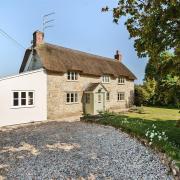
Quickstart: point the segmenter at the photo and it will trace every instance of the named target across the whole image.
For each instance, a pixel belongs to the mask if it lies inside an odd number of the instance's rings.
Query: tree
[[[136,96],[138,103],[166,105],[172,104],[173,105],[180,106],[180,1],[174,0],[119,0],[118,6],[112,9],[113,15],[113,20],[116,24],[122,16],[126,16],[125,24],[130,35],[130,38],[134,38],[134,46],[137,53],[138,57],[148,57],[149,60],[145,72],[145,83],[141,86],[137,86],[135,90]],[[110,11],[109,6],[107,6],[101,10],[104,12]]]
[[[135,85],[135,100],[134,104],[138,106],[149,104],[148,103],[149,96],[147,92],[142,85]]]
[[[180,107],[180,68],[179,70],[180,61],[177,61],[177,59],[174,59],[174,55],[172,53],[164,52],[166,53],[162,53],[158,60],[159,61],[153,62],[150,58],[149,62],[146,67],[145,76],[145,80],[143,86],[144,89],[149,93],[151,97],[148,102],[150,104],[165,105],[169,105],[173,106]]]
[[[113,20],[116,24],[123,15],[127,17],[125,24],[130,34],[130,38],[134,38],[134,46],[138,56],[140,57],[144,57],[148,56],[155,61],[158,60],[159,55],[163,52],[170,49],[174,51],[176,56],[177,56],[180,50],[180,32],[179,28],[180,20],[179,15],[180,17],[180,1],[174,0],[119,0],[118,6],[113,9]],[[109,7],[107,5],[105,8],[101,8],[103,12],[109,11]]]

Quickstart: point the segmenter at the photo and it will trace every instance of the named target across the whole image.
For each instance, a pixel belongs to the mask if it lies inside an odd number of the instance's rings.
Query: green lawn
[[[102,124],[106,125],[110,125],[117,128],[120,128],[125,131],[134,136],[142,138],[148,140],[152,147],[157,147],[160,151],[165,153],[174,160],[175,160],[176,164],[180,167],[180,127],[177,126],[177,120],[180,120],[180,114],[178,109],[155,108],[153,107],[144,107],[144,114],[141,114],[133,112],[122,114],[103,113],[100,121],[96,122]]]
[[[179,112],[180,110],[176,109],[161,108],[149,107],[143,107],[144,111],[145,111],[144,114],[135,113],[131,112],[133,113],[129,113],[125,114],[129,117],[136,118],[138,118],[150,120],[180,120],[180,114]]]

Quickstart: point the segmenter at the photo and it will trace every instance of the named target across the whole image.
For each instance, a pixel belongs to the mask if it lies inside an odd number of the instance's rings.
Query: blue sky
[[[138,78],[137,83],[141,83],[144,76],[144,71],[147,60],[145,59],[138,59],[133,46],[133,40],[129,40],[129,35],[124,24],[123,26],[124,20],[122,18],[118,26],[112,22],[112,13],[101,13],[101,8],[106,5],[113,7],[117,5],[117,0],[51,0],[2,0],[0,7],[0,27],[25,47],[31,46],[32,34],[35,30],[42,30],[42,19],[43,15],[52,12],[56,13],[51,17],[55,19],[54,27],[46,30],[45,35],[45,41],[51,43],[57,44],[62,46],[79,50],[95,54],[112,58],[114,55],[117,49],[123,54],[123,62]],[[21,64],[25,49],[22,48],[0,34],[0,77],[17,73]]]

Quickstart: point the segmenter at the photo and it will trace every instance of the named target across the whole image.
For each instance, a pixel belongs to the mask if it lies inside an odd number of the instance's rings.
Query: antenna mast
[[[43,17],[43,33],[45,33],[45,30],[48,28],[54,27],[53,23],[52,25],[51,23],[55,21],[55,19],[50,19],[48,18],[55,14],[55,12],[51,12],[53,13],[45,14]]]

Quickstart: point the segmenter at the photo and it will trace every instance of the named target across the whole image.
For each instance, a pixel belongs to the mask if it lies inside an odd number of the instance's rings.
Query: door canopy
[[[89,93],[87,92],[94,92],[92,93],[96,92],[100,92],[98,93],[104,92],[108,92],[108,91],[104,86],[102,83],[90,83],[86,89],[85,88],[85,92]]]

